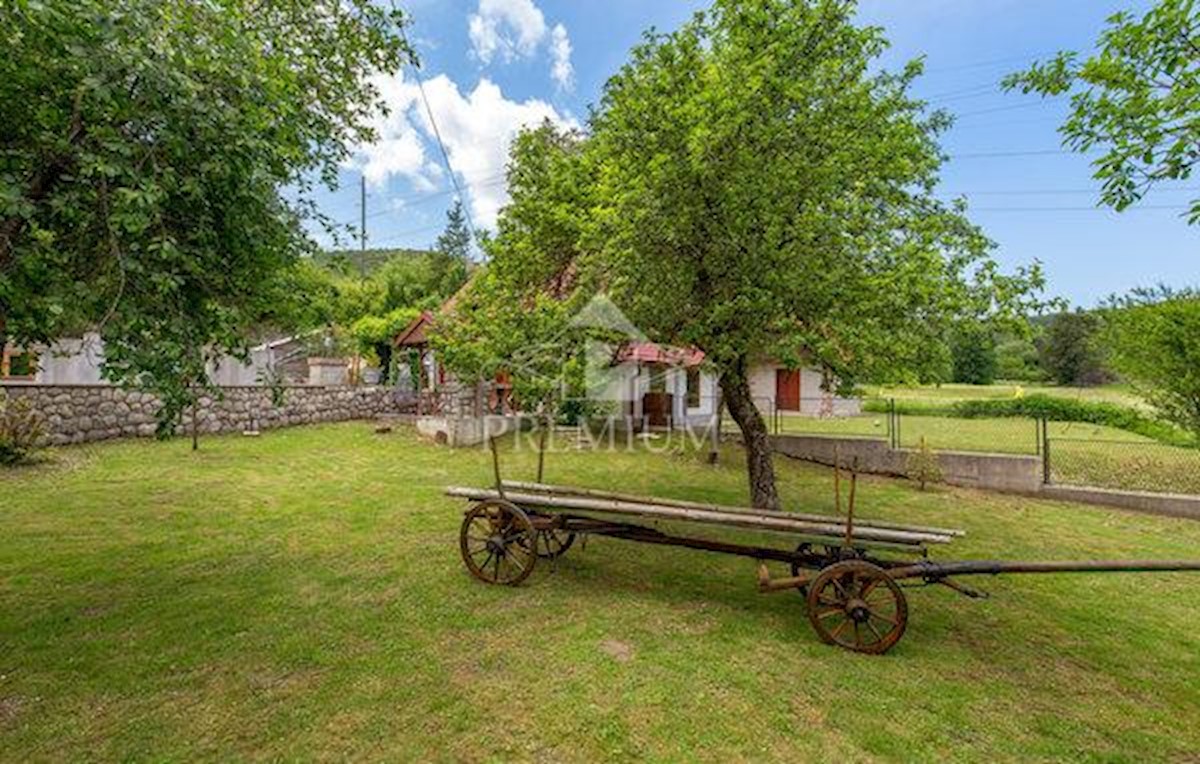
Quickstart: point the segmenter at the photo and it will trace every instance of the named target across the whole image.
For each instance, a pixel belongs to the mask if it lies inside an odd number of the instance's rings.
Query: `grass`
[[[869,385],[864,388],[865,397],[880,398],[894,398],[898,401],[919,400],[947,402],[1015,397],[1019,394],[1026,395],[1041,394],[1081,401],[1114,403],[1142,409],[1146,408],[1145,401],[1126,384],[1111,384],[1092,387],[1075,387],[1033,383],[1010,383],[1000,382],[990,385],[951,384],[933,385]]]
[[[939,416],[902,415],[899,441],[902,447],[916,447],[923,436],[933,449],[1026,454],[1036,454],[1038,450],[1038,422],[1032,419],[1020,418],[991,418],[969,419]],[[854,417],[820,418],[785,414],[780,417],[780,431],[784,433],[851,435],[887,439],[887,414],[868,413]],[[1151,439],[1115,428],[1084,423],[1050,422],[1048,426],[1050,438],[1125,443],[1154,443]]]
[[[978,581],[994,598],[971,602],[941,587],[910,592],[910,630],[887,657],[858,656],[824,646],[813,636],[797,595],[757,595],[749,560],[596,538],[515,590],[470,580],[457,556],[456,537],[462,504],[441,495],[446,483],[486,484],[491,464],[485,451],[448,451],[419,441],[408,429],[380,437],[362,423],[274,431],[257,439],[213,437],[194,455],[184,443],[125,442],[61,452],[58,463],[0,479],[0,760],[377,759],[495,761],[693,760],[1018,761],[1031,760],[1182,761],[1200,751],[1200,592],[1195,574],[1000,577]],[[859,487],[859,515],[964,527],[970,534],[943,557],[1032,559],[1190,557],[1200,548],[1200,523],[954,489],[923,494],[903,482],[864,478]],[[555,453],[548,461],[548,480],[722,502],[745,501],[740,455],[730,449],[716,468],[668,450],[663,453]],[[826,512],[832,504],[828,470],[782,461],[779,486],[788,506]],[[534,456],[526,451],[504,456],[508,475],[532,476]]]

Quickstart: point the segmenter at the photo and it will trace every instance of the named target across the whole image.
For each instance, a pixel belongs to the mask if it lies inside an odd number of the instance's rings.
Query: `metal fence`
[[[1044,476],[1046,483],[1165,493],[1200,494],[1200,448],[1176,446],[1146,439],[1123,439],[1050,436],[1047,440],[1044,461]]]

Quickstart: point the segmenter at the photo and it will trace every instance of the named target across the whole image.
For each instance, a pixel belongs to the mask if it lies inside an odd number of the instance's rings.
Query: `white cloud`
[[[569,89],[573,84],[574,70],[570,60],[572,48],[566,28],[561,22],[548,29],[543,13],[532,0],[479,0],[478,12],[468,16],[468,30],[475,56],[486,65],[498,56],[505,62],[533,56],[545,41],[551,62],[550,75],[560,88]]]
[[[508,100],[496,84],[485,78],[466,94],[444,74],[425,82],[426,93],[455,174],[460,178],[469,197],[472,215],[477,226],[491,228],[508,197],[504,177],[510,143],[523,127],[534,126],[547,119],[561,125],[578,126],[575,121],[540,99],[519,101]],[[376,84],[388,104],[391,113],[377,116],[374,125],[379,137],[375,143],[359,147],[353,164],[363,172],[369,183],[379,186],[393,176],[408,178],[418,189],[429,190],[447,186],[441,166],[441,156],[416,83],[399,74],[378,79]]]
[[[480,0],[478,13],[471,15],[468,20],[469,34],[475,53],[484,64],[489,63],[498,52],[506,62],[518,57],[530,57],[546,34],[547,28],[543,14],[531,0]]]
[[[561,89],[569,89],[573,86],[574,72],[570,59],[572,47],[565,27],[560,23],[553,28],[551,35],[550,49],[552,61],[551,76]]]

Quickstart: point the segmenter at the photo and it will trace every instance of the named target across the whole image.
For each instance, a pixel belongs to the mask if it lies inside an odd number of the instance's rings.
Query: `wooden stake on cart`
[[[494,436],[490,432],[490,427],[485,423],[485,431],[491,453],[495,484],[495,488],[501,499],[506,499],[500,468],[499,458]]]
[[[539,422],[541,429],[539,436],[539,444],[537,468],[537,483],[543,483],[545,451],[548,429],[548,417],[543,410],[539,418]]]
[[[848,502],[848,508],[844,546],[851,549],[853,545],[853,531],[857,474],[857,457],[852,461],[851,472],[851,478]]]

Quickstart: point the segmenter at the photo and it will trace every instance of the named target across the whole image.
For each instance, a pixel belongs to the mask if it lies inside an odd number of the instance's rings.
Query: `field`
[[[367,425],[351,424],[271,432],[258,439],[208,438],[194,455],[184,443],[127,442],[60,452],[57,463],[1,477],[5,500],[0,520],[0,760],[321,758],[584,761],[601,759],[1028,760],[1180,761],[1200,748],[1200,588],[1189,574],[1013,577],[978,581],[994,598],[972,602],[940,587],[910,592],[911,623],[906,639],[887,657],[858,656],[821,645],[811,632],[798,596],[756,594],[750,561],[595,538],[517,589],[490,587],[467,577],[455,546],[461,505],[440,494],[446,483],[484,484],[491,470],[486,453],[428,446],[405,429],[380,437]],[[970,531],[954,554],[970,558],[1181,558],[1198,555],[1200,523],[955,490],[921,493],[904,483],[868,478],[860,485],[860,516],[954,525]],[[653,440],[651,452],[607,454],[573,451],[549,456],[549,480],[727,502],[745,501],[740,454],[729,450],[715,468]],[[826,512],[832,505],[828,470],[783,461],[779,482],[788,506]],[[505,453],[509,475],[532,474],[532,453]]]
[[[965,419],[948,417],[903,415],[901,419],[900,442],[901,447],[916,447],[924,437],[929,446],[938,450],[961,450],[1005,453],[1034,454],[1038,452],[1038,421],[1022,418],[993,418]],[[832,434],[887,438],[887,414],[868,413],[861,416],[823,419],[790,414],[780,415],[780,432],[800,434]],[[1114,441],[1134,443],[1151,443],[1150,439],[1120,429],[1084,423],[1052,422],[1048,424],[1050,438],[1067,438],[1091,441]]]
[[[1143,409],[1146,404],[1128,385],[1114,384],[1092,387],[1069,387],[1032,383],[999,383],[991,385],[952,384],[909,386],[870,385],[863,388],[864,397],[881,398],[894,398],[898,400],[922,400],[948,402],[956,401],[1014,397],[1019,394],[1026,395],[1039,394],[1091,402],[1109,402]]]

